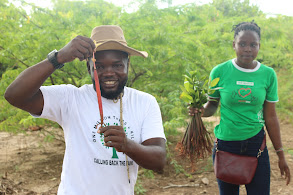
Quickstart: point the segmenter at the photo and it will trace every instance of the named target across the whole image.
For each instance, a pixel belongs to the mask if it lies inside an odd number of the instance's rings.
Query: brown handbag
[[[214,171],[217,178],[227,183],[229,183],[239,185],[249,184],[252,180],[255,174],[256,169],[258,162],[258,157],[260,157],[266,145],[266,135],[264,135],[263,141],[258,153],[257,157],[240,155],[235,154],[219,150],[217,148],[218,139],[217,138],[216,145],[216,151],[214,163]]]

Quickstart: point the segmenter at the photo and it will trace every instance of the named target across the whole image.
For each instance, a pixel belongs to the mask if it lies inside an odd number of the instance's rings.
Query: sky
[[[262,11],[270,16],[275,16],[273,15],[280,14],[289,16],[293,16],[293,0],[250,0],[250,4],[257,5]],[[179,5],[196,2],[198,4],[203,4],[212,2],[212,0],[173,0],[171,5]],[[26,1],[31,2],[41,7],[50,7],[50,1],[44,0],[28,0]],[[121,7],[126,6],[132,1],[130,0],[107,0],[105,1],[111,2],[116,5]],[[167,7],[167,3],[164,4],[160,5],[163,7]],[[127,12],[130,9],[126,9]]]
[[[293,1],[291,0],[250,0],[250,3],[254,5],[256,5],[265,13],[269,15],[273,15],[280,14],[289,16],[293,16]],[[212,0],[173,0],[172,3],[172,5],[177,5],[196,2],[198,4],[212,3]],[[132,0],[106,0],[120,6],[127,5]],[[167,7],[167,2],[166,5]]]

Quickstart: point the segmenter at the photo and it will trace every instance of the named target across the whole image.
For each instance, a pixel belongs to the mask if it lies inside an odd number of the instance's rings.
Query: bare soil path
[[[60,180],[60,176],[64,150],[64,142],[55,140],[48,142],[43,142],[46,136],[46,132],[38,130],[37,131],[27,130],[27,135],[21,134],[15,135],[0,131],[0,195],[10,194],[33,195],[43,195],[56,194]],[[196,165],[196,171],[192,173],[189,160],[180,157],[178,153],[175,149],[176,145],[182,136],[180,132],[180,134],[168,138],[168,146],[169,150],[168,159],[168,163],[163,174],[151,173],[141,168],[139,172],[139,180],[137,185],[140,192],[146,191],[145,194],[150,195],[156,194],[161,195],[167,194],[182,195],[198,195],[203,194],[218,195],[217,183],[213,171],[212,162],[211,158],[205,160],[200,162]],[[280,173],[278,167],[278,161],[277,156],[274,152],[271,142],[269,138],[267,143],[269,151],[271,164],[271,195],[288,195],[293,194],[293,181],[286,187],[285,180],[280,177]],[[282,141],[286,152],[287,161],[293,174],[293,134],[292,136],[293,125],[282,121],[281,126]],[[52,131],[61,135],[63,130],[50,128],[45,130]],[[242,185],[240,194],[246,194]]]

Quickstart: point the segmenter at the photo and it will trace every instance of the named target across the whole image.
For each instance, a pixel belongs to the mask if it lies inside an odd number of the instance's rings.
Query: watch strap
[[[51,62],[55,69],[59,69],[63,67],[65,65],[63,64],[58,63],[57,58],[58,52],[55,48],[55,50],[51,51],[48,55],[47,57],[50,62]]]

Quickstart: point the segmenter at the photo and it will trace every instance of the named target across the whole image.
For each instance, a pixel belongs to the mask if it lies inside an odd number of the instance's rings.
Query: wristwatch
[[[63,64],[58,63],[57,58],[58,51],[56,49],[52,51],[47,55],[48,60],[51,62],[55,69],[59,69],[63,67],[65,65]]]

